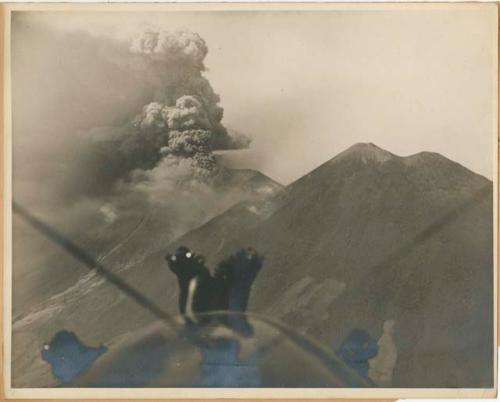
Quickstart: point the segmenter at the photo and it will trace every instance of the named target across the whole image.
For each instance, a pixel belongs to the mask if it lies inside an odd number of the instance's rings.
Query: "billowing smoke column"
[[[163,155],[172,155],[185,158],[192,158],[198,165],[210,170],[214,168],[214,159],[210,152],[215,149],[239,148],[243,143],[237,143],[229,137],[221,122],[224,110],[219,105],[220,98],[213,90],[209,82],[202,74],[205,69],[204,62],[208,49],[205,42],[198,34],[185,30],[181,30],[173,33],[166,31],[157,32],[153,31],[145,32],[132,42],[131,51],[146,60],[146,68],[155,88],[155,101],[144,107],[142,112],[133,122],[143,130],[157,132],[169,132],[168,144],[161,150]]]
[[[89,159],[83,162],[97,170],[89,174],[100,179],[90,184],[90,191],[97,194],[105,192],[115,184],[117,180],[129,180],[132,176],[136,178],[147,178],[147,174],[141,174],[140,170],[150,171],[160,165],[167,168],[182,162],[182,166],[191,168],[180,170],[201,178],[216,175],[217,167],[213,150],[234,149],[248,146],[249,142],[248,138],[230,137],[221,122],[224,110],[219,105],[220,98],[213,90],[209,82],[202,74],[205,70],[204,61],[208,51],[205,42],[198,34],[185,30],[175,32],[161,31],[147,31],[132,41],[130,48],[133,69],[144,76],[154,89],[152,102],[145,105],[140,113],[123,126],[119,127],[98,128],[91,131],[94,146]]]
[[[159,152],[163,156],[173,156],[181,158],[190,158],[198,166],[208,171],[215,170],[215,161],[211,151],[217,149],[220,143],[229,142],[228,137],[219,120],[215,128],[210,120],[207,112],[198,98],[190,95],[184,95],[177,99],[174,106],[153,102],[144,107],[142,113],[135,118],[133,124],[137,126],[141,132],[163,139]]]

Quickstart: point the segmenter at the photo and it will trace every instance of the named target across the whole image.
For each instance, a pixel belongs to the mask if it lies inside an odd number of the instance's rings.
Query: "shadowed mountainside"
[[[175,279],[167,269],[163,256],[182,244],[206,256],[210,267],[242,247],[255,247],[266,260],[254,287],[249,309],[283,320],[299,331],[315,337],[336,350],[353,329],[366,330],[379,344],[380,360],[370,362],[370,373],[377,373],[381,386],[408,387],[487,387],[492,385],[493,349],[493,231],[492,182],[437,154],[424,152],[408,157],[399,157],[370,144],[356,144],[287,187],[271,199],[255,199],[238,204],[181,237],[168,246],[137,253],[133,239],[104,264],[117,268],[120,275],[171,313],[177,312],[177,288]],[[19,319],[14,325],[14,346],[23,351],[13,363],[17,386],[47,385],[51,375],[35,353],[54,332],[62,328],[76,332],[85,344],[106,344],[155,319],[117,291],[88,274],[90,279],[65,293],[64,299],[47,307],[41,317]],[[148,236],[153,239],[161,234],[161,225],[147,228]],[[257,174],[243,183],[259,182],[261,175]]]
[[[249,225],[242,217],[242,227],[234,228],[232,239],[221,244],[218,237],[220,217],[185,235],[171,246],[171,250],[182,244],[206,255],[210,262],[218,261],[241,247],[253,246],[265,257],[265,266],[257,280],[249,309],[272,315],[336,348],[352,329],[358,328],[368,331],[376,340],[382,336],[384,323],[394,320],[394,340],[397,356],[390,385],[397,387],[484,387],[492,385],[493,329],[493,231],[492,182],[437,154],[424,152],[408,157],[398,157],[371,144],[356,144],[287,187],[276,199],[277,211],[262,222],[256,216]]]
[[[44,247],[44,251],[27,249],[27,245],[19,241],[14,251],[14,260],[16,264],[16,256],[38,256],[37,260],[29,259],[25,262],[29,269],[14,276],[13,353],[13,386],[18,387],[42,387],[54,383],[48,365],[41,360],[40,353],[44,344],[59,330],[64,328],[74,332],[87,344],[107,344],[114,338],[151,321],[155,317],[137,305],[118,290],[87,269],[64,250],[41,235],[16,216],[16,229],[20,235],[25,232],[35,237]],[[177,314],[176,290],[175,282],[165,267],[163,256],[167,245],[179,235],[177,222],[180,218],[167,208],[134,211],[130,216],[105,225],[95,226],[73,240],[88,253],[94,255],[97,261],[138,288],[144,294],[154,299],[168,312]],[[259,172],[251,170],[226,170],[215,185],[224,201],[221,205],[222,210],[246,200],[258,202],[281,191],[282,186]],[[184,224],[187,231],[211,218],[208,211],[193,211],[191,222]]]

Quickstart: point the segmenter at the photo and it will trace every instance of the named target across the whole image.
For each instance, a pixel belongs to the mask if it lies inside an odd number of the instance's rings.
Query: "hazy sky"
[[[494,85],[496,16],[492,5],[484,7],[426,8],[422,5],[419,10],[345,10],[322,12],[225,12],[84,13],[79,15],[65,12],[32,14],[26,21],[40,21],[64,35],[71,31],[85,31],[98,38],[112,37],[126,39],[149,27],[168,29],[187,28],[201,34],[210,49],[206,60],[207,76],[216,92],[220,94],[225,113],[223,123],[253,137],[252,149],[235,153],[232,158],[243,166],[256,167],[285,185],[356,142],[372,142],[398,155],[407,155],[425,150],[438,152],[487,177],[492,178],[494,117]]]

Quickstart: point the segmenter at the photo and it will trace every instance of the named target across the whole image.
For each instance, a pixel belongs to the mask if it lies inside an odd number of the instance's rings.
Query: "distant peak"
[[[404,157],[404,163],[410,166],[415,165],[422,163],[427,163],[431,161],[442,161],[453,162],[439,153],[426,151],[423,151],[418,153]]]
[[[378,151],[385,152],[389,153],[388,152],[374,144],[374,143],[369,142],[367,143],[363,142],[359,142],[354,144],[345,151],[367,151],[380,152]]]
[[[358,158],[365,162],[369,161],[384,162],[397,157],[397,156],[379,147],[372,143],[356,143],[341,153],[333,159],[336,160],[342,158],[351,157]]]

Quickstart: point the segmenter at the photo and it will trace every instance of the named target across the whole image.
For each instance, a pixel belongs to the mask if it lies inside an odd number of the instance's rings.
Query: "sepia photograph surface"
[[[6,190],[5,319],[5,385],[11,396],[204,396],[295,396],[396,395],[404,388],[409,396],[493,395],[496,388],[496,235],[498,14],[496,4],[293,4],[33,5],[9,5],[5,13],[6,132],[5,163]]]

